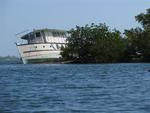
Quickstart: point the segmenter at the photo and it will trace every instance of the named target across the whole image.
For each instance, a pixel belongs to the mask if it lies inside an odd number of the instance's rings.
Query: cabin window
[[[53,32],[53,37],[56,37],[56,32]]]
[[[31,33],[30,36],[30,38],[33,38],[31,39],[35,38],[33,33]]]
[[[21,38],[25,39],[28,39],[29,37],[29,35],[25,35],[25,36]]]
[[[53,36],[55,37],[59,37],[60,36],[58,32],[53,32]]]
[[[52,33],[50,32],[48,32],[48,36],[52,36]]]
[[[36,32],[36,37],[41,37],[41,36],[40,32]]]
[[[45,48],[45,46],[42,47]]]
[[[57,43],[56,46],[58,50],[59,48],[58,44]]]

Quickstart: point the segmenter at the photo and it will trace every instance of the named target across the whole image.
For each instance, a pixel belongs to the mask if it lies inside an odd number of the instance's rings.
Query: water
[[[0,113],[150,113],[150,72],[147,71],[150,69],[150,64],[146,64],[110,64],[88,65],[61,65],[57,64],[49,65],[22,65],[18,64],[6,65],[0,65]]]

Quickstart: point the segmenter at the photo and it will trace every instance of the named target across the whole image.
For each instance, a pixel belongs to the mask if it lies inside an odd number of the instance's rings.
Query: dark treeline
[[[118,30],[114,29],[112,30],[105,24],[100,24],[96,25],[93,23],[90,25],[85,25],[84,27],[76,26],[76,28],[72,29],[69,31],[69,35],[67,39],[68,42],[65,48],[62,48],[62,52],[61,53],[63,60],[72,61],[75,63],[102,63],[123,62],[150,62],[150,8],[149,10],[148,8],[146,13],[142,13],[136,16],[135,18],[142,26],[143,27],[132,28],[129,30],[125,30],[123,34]]]
[[[18,64],[22,63],[21,59],[15,56],[2,56],[4,57],[0,56],[0,64]]]

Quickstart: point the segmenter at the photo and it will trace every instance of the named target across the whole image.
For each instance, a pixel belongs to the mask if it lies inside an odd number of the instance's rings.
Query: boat
[[[61,62],[61,57],[60,52],[61,54],[61,48],[66,46],[67,40],[66,42],[67,35],[67,31],[63,30],[53,29],[34,29],[34,30],[23,35],[19,37],[22,41],[18,43],[16,43],[16,45],[18,49],[20,56],[24,64],[41,63],[57,63]]]

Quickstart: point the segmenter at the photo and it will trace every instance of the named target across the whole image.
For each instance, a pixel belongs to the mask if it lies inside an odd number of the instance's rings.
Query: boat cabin
[[[65,43],[66,41],[66,39],[67,35],[66,37],[67,32],[62,30],[48,29],[43,29],[41,30],[34,30],[34,31],[27,34],[21,37],[21,39],[26,40],[27,42],[27,44],[32,44],[47,43]]]

